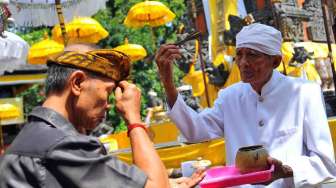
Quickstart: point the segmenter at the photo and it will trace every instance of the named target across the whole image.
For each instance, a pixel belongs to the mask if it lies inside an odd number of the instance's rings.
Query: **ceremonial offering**
[[[267,162],[267,157],[269,156],[267,150],[261,145],[252,145],[254,146],[249,146],[240,148],[236,154],[235,163],[236,168],[239,169],[240,173],[248,173],[257,171],[261,171],[269,169],[269,166]]]
[[[192,164],[192,165],[195,170],[198,169],[206,169],[211,165],[211,161],[209,160],[202,160],[202,158],[199,158],[199,159]]]

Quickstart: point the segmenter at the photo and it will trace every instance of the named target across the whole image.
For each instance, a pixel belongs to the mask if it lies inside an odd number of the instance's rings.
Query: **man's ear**
[[[87,76],[84,71],[78,70],[71,73],[71,74],[68,81],[69,81],[69,85],[71,89],[71,91],[75,96],[79,96],[83,88],[83,84],[82,83],[86,80]]]
[[[282,59],[282,56],[274,56],[273,59],[273,68],[277,68],[280,64]]]

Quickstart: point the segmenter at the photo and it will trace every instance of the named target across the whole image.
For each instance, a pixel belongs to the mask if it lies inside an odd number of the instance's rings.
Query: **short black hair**
[[[46,79],[45,84],[45,88],[46,96],[47,96],[52,93],[59,93],[63,91],[64,90],[68,79],[71,74],[72,73],[78,69],[73,68],[55,64],[48,64],[47,78]]]

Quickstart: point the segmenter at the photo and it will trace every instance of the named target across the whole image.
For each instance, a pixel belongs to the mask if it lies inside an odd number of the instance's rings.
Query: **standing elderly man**
[[[98,50],[92,46],[80,44],[70,46],[62,53],[49,60],[48,76],[46,80],[46,92],[47,98],[41,107],[36,107],[28,117],[28,122],[6,152],[0,163],[0,188],[13,187],[21,188],[28,187],[129,187],[169,187],[168,177],[164,166],[154,148],[152,143],[147,134],[140,116],[140,90],[133,84],[123,81],[129,74],[130,67],[129,58],[120,52],[112,50]],[[101,145],[96,138],[84,135],[86,131],[95,128],[103,119],[107,110],[110,106],[108,102],[108,97],[115,89],[116,105],[118,110],[128,125],[128,134],[130,138],[132,148],[134,165],[130,166],[120,161],[116,157],[103,155]]]
[[[170,107],[168,114],[189,141],[198,141],[224,137],[226,142],[226,160],[228,165],[234,164],[235,154],[240,147],[251,145],[264,145],[269,152],[268,163],[276,165],[271,182],[264,182],[273,188],[288,187],[309,187],[318,186],[321,182],[336,177],[336,168],[334,154],[320,87],[316,84],[296,78],[287,77],[275,70],[281,61],[281,49],[282,37],[280,32],[272,27],[256,23],[243,28],[236,36],[236,62],[239,68],[242,81],[220,91],[213,108],[205,109],[198,114],[186,105],[177,91],[172,80],[172,61],[181,56],[178,47],[173,45],[162,45],[156,56],[156,61],[159,69],[160,77],[166,91],[168,103]],[[241,187],[263,187],[263,185],[247,185]]]

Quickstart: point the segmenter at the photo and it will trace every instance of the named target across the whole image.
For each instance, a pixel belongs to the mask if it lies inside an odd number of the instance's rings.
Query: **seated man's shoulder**
[[[102,150],[102,146],[96,137],[89,136],[83,135],[78,134],[78,135],[67,136],[60,140],[52,146],[49,150],[50,150],[50,154],[55,151],[65,151],[78,154],[81,155],[85,155],[88,157],[93,156],[91,157],[96,157],[100,156],[103,151]]]
[[[9,148],[7,153],[12,154],[28,156],[42,158],[49,158],[51,153],[56,151],[69,152],[74,152],[78,151],[92,153],[96,156],[99,151],[101,150],[101,146],[98,140],[94,137],[78,134],[69,134],[62,130],[53,127],[42,125],[38,125],[42,123],[28,123],[20,133]]]
[[[64,132],[55,128],[46,125],[42,122],[33,122],[31,123],[27,123],[20,132],[11,145],[6,153],[13,154],[30,156],[35,157],[41,157],[45,156],[50,147],[54,145],[69,136]]]

